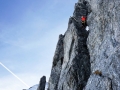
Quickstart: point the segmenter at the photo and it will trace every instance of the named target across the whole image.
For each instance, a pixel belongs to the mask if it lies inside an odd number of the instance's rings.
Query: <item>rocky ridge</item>
[[[87,2],[80,2],[75,4],[75,10],[72,17],[70,17],[68,25],[68,28],[64,35],[60,35],[59,38],[59,39],[55,53],[53,60],[53,64],[49,81],[49,85],[48,90],[82,90],[86,85],[86,84],[91,72],[90,69],[90,58],[88,49],[86,43],[88,35],[89,32],[84,29],[86,28],[82,26],[81,19],[80,21],[81,16],[86,16],[89,14],[90,10],[88,9],[89,5]]]
[[[64,35],[60,35],[59,38],[53,60],[53,64],[52,66],[51,73],[48,84],[48,90],[120,90],[120,6],[120,0],[78,0],[78,1],[75,5],[75,9],[72,17],[69,18],[68,27],[68,28]],[[81,16],[87,16],[87,20],[86,27],[88,24],[89,28],[89,31],[86,31],[85,27],[82,25],[81,20],[80,21]]]

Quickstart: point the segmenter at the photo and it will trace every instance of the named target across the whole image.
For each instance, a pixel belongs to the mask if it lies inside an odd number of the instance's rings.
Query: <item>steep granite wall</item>
[[[48,90],[82,90],[85,86],[90,75],[90,59],[89,54],[86,43],[88,35],[88,31],[86,31],[84,26],[82,26],[81,20],[81,16],[87,16],[88,12],[89,14],[88,3],[86,2],[80,2],[75,4],[75,10],[72,17],[70,17],[68,24],[68,28],[64,35],[60,35],[59,38],[59,39],[55,53],[53,60],[53,64],[50,77],[49,82]]]
[[[50,77],[49,82],[48,90],[120,90],[120,0],[78,0],[78,3],[75,4],[75,9],[72,17],[70,17],[68,24],[68,28],[64,35],[60,35],[55,54],[53,60],[53,64]],[[87,16],[87,21],[86,25],[90,26],[89,27],[89,32],[84,29],[86,28],[82,26],[81,19],[80,21],[81,16]]]
[[[90,32],[88,38],[88,42],[87,42],[90,54],[91,70],[92,73],[89,79],[85,90],[120,90],[120,0],[87,0],[89,3],[91,7],[91,11],[92,11],[88,17],[88,22],[90,30]],[[96,71],[102,72],[101,73],[101,75],[97,74]]]

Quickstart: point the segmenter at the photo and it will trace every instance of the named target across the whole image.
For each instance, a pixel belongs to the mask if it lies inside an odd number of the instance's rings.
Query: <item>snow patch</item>
[[[89,31],[89,27],[87,26],[86,25],[86,30]]]
[[[37,90],[37,89],[39,85],[40,84],[37,84],[33,86],[28,89],[22,89],[25,90]],[[47,90],[48,86],[48,83],[46,83],[45,90]]]

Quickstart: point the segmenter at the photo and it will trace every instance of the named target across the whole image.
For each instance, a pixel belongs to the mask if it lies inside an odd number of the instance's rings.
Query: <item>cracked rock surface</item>
[[[88,1],[91,7],[91,12],[88,16],[88,23],[90,31],[88,38],[87,43],[89,50],[90,54],[91,70],[92,73],[87,83],[85,90],[120,90],[120,0],[85,0]],[[99,70],[102,74],[102,76],[97,75],[93,73],[97,70]]]
[[[68,27],[68,28],[64,35],[60,35],[53,60],[53,63],[51,73],[48,84],[48,90],[120,90],[120,0],[78,0],[78,3],[75,4],[75,9],[72,17],[69,18]],[[89,26],[89,31],[86,31],[84,26],[83,28],[82,24],[80,20],[81,16],[87,16],[87,24],[85,24]]]
[[[55,54],[53,60],[53,64],[50,76],[48,84],[49,82],[48,90],[82,90],[85,86],[90,75],[90,59],[89,54],[86,43],[88,35],[88,31],[85,30],[85,27],[82,26],[81,20],[80,20],[83,15],[87,16],[88,12],[89,12],[87,2],[79,2],[75,4],[75,10],[72,17],[70,17],[68,24],[68,28],[64,35],[60,35],[59,38],[59,40],[56,49]]]

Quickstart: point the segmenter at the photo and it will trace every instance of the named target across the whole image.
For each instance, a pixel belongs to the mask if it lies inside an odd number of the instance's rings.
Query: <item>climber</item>
[[[86,16],[81,16],[81,21],[83,26],[86,27]]]

